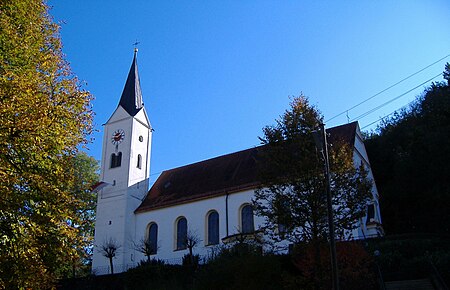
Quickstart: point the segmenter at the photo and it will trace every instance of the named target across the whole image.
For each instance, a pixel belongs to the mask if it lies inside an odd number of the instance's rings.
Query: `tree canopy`
[[[58,25],[54,23],[48,12],[48,8],[44,0],[18,0],[16,1],[1,1],[0,6],[0,204],[0,288],[14,289],[19,288],[48,288],[57,275],[59,265],[77,253],[77,245],[82,244],[80,234],[83,216],[78,210],[86,205],[81,197],[73,192],[75,188],[81,186],[74,165],[77,148],[86,141],[92,129],[91,95],[81,88],[80,82],[72,72],[63,54]]]
[[[447,82],[434,83],[424,91],[410,107],[399,112],[379,126],[376,132],[369,136],[366,141],[367,148],[374,174],[381,197],[381,210],[383,215],[384,227],[387,233],[394,234],[415,232],[449,234],[450,230],[448,222],[450,218],[450,181],[448,177],[450,170],[450,67],[448,63],[443,75]]]
[[[296,242],[326,240],[328,231],[326,198],[325,194],[326,190],[323,162],[314,142],[313,133],[322,121],[322,117],[317,109],[310,105],[306,97],[302,96],[293,99],[289,109],[281,117],[274,126],[268,126],[263,129],[264,137],[260,138],[264,146],[259,164],[259,172],[261,184],[255,195],[256,213],[266,218],[266,229],[277,238],[286,238]],[[357,220],[365,215],[366,206],[372,197],[371,193],[372,183],[367,177],[367,173],[363,166],[356,168],[353,163],[353,145],[338,142],[329,147],[330,159],[332,199],[336,232],[342,238],[355,228]]]

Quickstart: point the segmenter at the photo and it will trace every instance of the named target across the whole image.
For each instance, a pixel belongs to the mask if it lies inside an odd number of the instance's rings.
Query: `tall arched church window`
[[[248,204],[241,208],[241,229],[242,233],[250,233],[254,232],[254,224],[253,209],[251,205]]]
[[[137,160],[137,168],[141,169],[142,167],[142,156],[139,154],[138,153]]]
[[[180,218],[179,218],[176,224],[176,249],[179,250],[186,249],[187,247],[186,243],[187,241],[187,222],[186,218],[182,217]]]
[[[375,219],[375,205],[373,204],[369,204],[367,207],[367,213],[366,224],[368,224],[374,221]]]
[[[157,253],[157,249],[158,247],[157,243],[158,233],[158,227],[156,223],[152,223],[149,228],[148,237],[148,244],[151,256]]]
[[[210,212],[207,218],[207,243],[208,245],[212,245],[219,244],[219,214],[215,211],[211,211],[213,212]]]
[[[114,152],[111,156],[111,164],[110,168],[114,168],[122,166],[121,165],[121,163],[122,153],[120,152],[116,155]]]

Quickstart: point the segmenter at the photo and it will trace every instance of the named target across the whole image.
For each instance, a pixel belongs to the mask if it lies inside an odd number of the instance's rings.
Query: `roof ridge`
[[[146,197],[136,210],[136,212],[141,212],[158,208],[180,204],[206,198],[219,196],[227,191],[234,190],[245,190],[257,184],[257,160],[260,153],[266,145],[261,145],[203,160],[164,171],[155,182],[149,191]],[[354,145],[355,131],[357,127],[357,122],[352,123],[330,128],[330,142],[341,139],[346,143]]]

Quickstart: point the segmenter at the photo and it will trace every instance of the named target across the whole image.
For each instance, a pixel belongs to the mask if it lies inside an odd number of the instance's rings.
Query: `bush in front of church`
[[[285,284],[290,289],[300,288],[305,290],[310,289],[331,289],[331,269],[330,248],[328,242],[322,242],[318,249],[311,243],[300,244],[295,247],[291,260],[297,270],[295,275],[289,277],[285,280]],[[377,285],[377,278],[375,274],[375,266],[373,258],[359,241],[350,241],[346,242],[339,242],[336,244],[339,281],[340,288],[348,290],[371,289],[376,289]],[[315,258],[319,255],[319,259]]]
[[[126,289],[150,289],[154,290],[161,289],[191,289],[188,287],[192,282],[193,271],[191,267],[187,267],[180,265],[175,265],[165,264],[165,261],[153,259],[149,262],[145,261],[140,262],[138,266],[129,270],[125,274],[125,285]]]
[[[210,260],[206,265],[202,266],[196,274],[194,282],[193,289],[263,289],[281,289],[281,285],[283,269],[282,268],[281,256],[269,255],[263,256],[258,249],[252,249],[252,245],[246,245],[244,248],[240,243],[234,247],[223,249],[215,258]]]

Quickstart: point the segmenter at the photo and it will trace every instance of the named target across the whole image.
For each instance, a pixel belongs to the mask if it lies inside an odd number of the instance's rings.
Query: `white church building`
[[[143,104],[137,65],[136,52],[118,106],[104,126],[103,148],[101,164],[101,181],[96,188],[98,195],[96,217],[94,249],[92,267],[93,273],[100,275],[109,273],[109,261],[97,250],[103,244],[112,239],[119,247],[114,262],[115,272],[121,272],[137,265],[139,261],[146,259],[142,253],[136,250],[133,244],[145,239],[151,242],[153,253],[152,258],[162,259],[170,263],[181,263],[182,257],[188,253],[184,240],[188,233],[194,234],[200,240],[193,253],[206,257],[219,246],[228,241],[235,235],[255,232],[264,222],[263,218],[254,215],[251,204],[257,185],[256,158],[261,146],[221,156],[180,167],[163,171],[149,191],[150,157],[153,130]],[[338,138],[353,146],[355,164],[364,164],[369,171],[369,177],[373,178],[367,154],[358,124],[355,122],[327,129],[331,139]],[[374,183],[372,203],[368,205],[367,216],[359,221],[358,227],[352,234],[357,239],[362,239],[382,234],[381,221],[378,200],[378,194]]]

